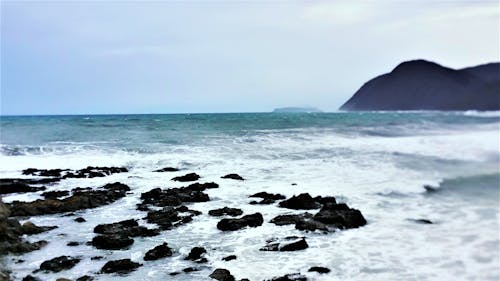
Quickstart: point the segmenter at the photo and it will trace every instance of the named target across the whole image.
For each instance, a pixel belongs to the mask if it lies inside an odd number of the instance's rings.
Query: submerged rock
[[[433,222],[427,219],[408,219],[411,221],[416,222],[414,223],[425,224],[433,224]]]
[[[315,272],[323,274],[329,273],[331,270],[325,267],[321,267],[316,266],[312,267],[307,271],[310,272]]]
[[[23,202],[15,201],[10,204],[11,212],[11,216],[32,216],[67,212],[71,212],[83,209],[94,208],[112,203],[126,196],[126,192],[131,190],[128,186],[117,182],[116,183],[108,184],[97,190],[73,191],[73,195],[62,200],[56,199],[37,200],[32,202]]]
[[[40,270],[47,271],[56,272],[60,272],[60,271],[69,269],[73,267],[78,263],[80,262],[80,258],[74,258],[67,256],[60,256],[43,262],[40,266]]]
[[[294,273],[292,274],[288,274],[280,277],[276,277],[271,280],[272,281],[307,281],[307,278],[299,273]]]
[[[229,261],[237,259],[237,256],[235,255],[230,255],[221,259],[224,261]]]
[[[162,168],[154,171],[155,172],[174,172],[181,171],[177,168],[171,167],[164,167],[166,168]]]
[[[74,219],[75,222],[82,223],[87,221],[82,217],[78,217]]]
[[[186,182],[192,181],[196,181],[201,177],[198,174],[194,173],[189,173],[185,175],[172,178],[173,181]]]
[[[267,245],[260,249],[260,251],[293,251],[302,250],[308,248],[308,245],[304,237],[298,238],[300,237],[291,236],[293,237],[287,237],[283,239],[274,238],[267,241]]]
[[[223,176],[220,178],[226,179],[230,179],[239,180],[243,181],[244,179],[244,178],[237,174],[233,173],[232,174],[228,174],[224,176]]]
[[[143,259],[146,261],[157,260],[161,258],[172,256],[173,253],[171,248],[169,247],[167,242],[164,243],[153,248],[146,252],[146,253]]]
[[[294,196],[290,198],[279,203],[279,207],[293,209],[317,209],[321,207],[321,204],[314,199],[307,193],[303,193],[296,196]]]
[[[253,197],[265,199],[278,200],[285,199],[287,198],[283,195],[279,194],[275,194],[264,192],[261,192],[248,196],[252,198]]]
[[[235,280],[234,276],[231,275],[230,271],[226,269],[222,269],[218,268],[219,269],[215,269],[209,276],[211,278],[220,281],[233,281]]]
[[[191,210],[185,206],[181,206],[176,208],[172,207],[164,207],[163,209],[155,211],[149,211],[145,219],[150,223],[154,223],[159,225],[160,229],[165,230],[171,229],[178,226],[186,223],[191,222],[193,217],[201,214],[201,212],[195,210]]]
[[[76,279],[75,281],[91,281],[95,279],[93,277],[88,275],[83,275],[85,276],[82,276]]]
[[[239,216],[243,214],[243,212],[241,209],[225,207],[223,208],[211,210],[207,213],[212,216],[217,216],[217,217],[226,215],[231,216]]]
[[[33,192],[44,190],[47,189],[44,187],[37,187],[29,185],[26,180],[20,179],[0,179],[0,194],[20,193]]]
[[[238,230],[247,226],[252,227],[257,227],[262,225],[263,223],[263,219],[262,214],[258,213],[254,213],[254,214],[244,216],[240,218],[236,219],[226,219],[228,218],[223,219],[217,224],[217,228],[220,230],[225,231],[233,231]]]
[[[205,248],[201,247],[193,247],[187,257],[186,256],[185,260],[191,260],[196,262],[201,263],[207,262],[207,259],[203,257],[206,252],[207,252]]]
[[[104,273],[111,273],[126,274],[131,272],[137,269],[138,267],[142,266],[142,264],[134,262],[133,262],[129,259],[120,259],[122,260],[117,260],[109,261],[102,267],[101,272]]]

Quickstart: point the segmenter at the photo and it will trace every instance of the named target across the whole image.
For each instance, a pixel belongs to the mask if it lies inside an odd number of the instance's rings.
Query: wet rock
[[[94,277],[87,275],[83,275],[85,276],[82,276],[76,279],[75,281],[90,281],[94,280]]]
[[[60,271],[69,269],[73,267],[78,263],[80,262],[80,259],[67,256],[60,256],[43,262],[40,266],[40,270],[47,271],[56,272],[60,272]]]
[[[279,194],[275,194],[264,192],[261,192],[248,196],[252,198],[253,197],[266,199],[277,200],[285,199],[286,197],[283,195]]]
[[[82,217],[78,217],[74,219],[75,222],[82,223],[87,221]]]
[[[315,197],[314,196],[314,201],[315,201],[323,205],[328,204],[336,204],[336,198],[332,196],[327,196],[325,197],[319,196]]]
[[[34,192],[47,189],[44,187],[38,187],[32,186],[28,184],[29,180],[19,179],[0,179],[0,194],[20,193],[33,192]]]
[[[126,274],[131,272],[135,270],[139,267],[143,265],[142,264],[133,262],[129,259],[120,259],[122,260],[117,260],[109,261],[102,267],[101,272],[104,273],[111,273]]]
[[[237,256],[235,255],[230,255],[221,259],[224,261],[229,261],[237,259]]]
[[[321,222],[325,224],[333,225],[337,227],[342,229],[355,228],[365,225],[366,221],[359,210],[350,208],[345,204],[325,204],[319,212],[314,216],[314,220]]]
[[[193,183],[186,187],[184,188],[186,189],[194,191],[203,191],[207,189],[212,189],[217,188],[220,186],[216,183],[212,182],[207,182],[205,183]]]
[[[154,171],[155,172],[174,172],[181,171],[177,168],[171,167],[164,167],[166,168],[162,168]]]
[[[46,177],[50,177],[62,179],[69,178],[85,178],[104,177],[116,173],[128,172],[127,168],[121,167],[95,167],[89,166],[86,168],[78,170],[58,169],[40,169],[30,168],[22,171],[24,175],[29,175]]]
[[[157,260],[161,258],[172,256],[173,253],[171,248],[169,247],[167,242],[164,243],[153,248],[146,252],[146,253],[143,259],[146,261],[155,260]]]
[[[72,247],[80,245],[80,243],[76,241],[71,241],[69,242],[65,245]]]
[[[238,219],[226,219],[228,218],[223,219],[217,224],[217,228],[220,230],[225,231],[233,231],[238,230],[247,226],[252,227],[257,227],[262,225],[263,221],[263,219],[262,214],[258,213],[254,213],[256,214],[247,215],[242,217]]]
[[[231,274],[229,270],[225,269],[223,269],[217,268],[219,269],[215,269],[209,276],[211,278],[220,281],[234,281],[235,279]]]
[[[296,196],[294,196],[290,198],[279,203],[279,207],[293,209],[317,209],[321,207],[321,204],[317,202],[307,193],[303,193]]]
[[[224,176],[223,176],[220,178],[226,179],[230,179],[239,180],[243,181],[244,179],[244,178],[237,174],[233,173],[232,174],[228,174]]]
[[[196,181],[201,177],[195,173],[189,173],[185,175],[172,178],[173,181],[186,182],[192,181]]]
[[[279,226],[292,224],[296,224],[297,222],[307,220],[305,219],[310,219],[314,216],[312,214],[305,212],[307,213],[300,214],[280,215],[272,219],[270,222]]]
[[[310,272],[315,272],[323,274],[329,273],[331,270],[325,267],[321,267],[316,266],[312,267],[307,271]]]
[[[22,228],[24,234],[30,235],[37,234],[51,230],[57,228],[57,226],[37,226],[31,222],[30,221],[26,221],[28,222],[23,223]]]
[[[252,201],[248,204],[257,205],[267,205],[275,203],[275,200],[269,199],[263,199],[259,201]]]
[[[159,235],[159,229],[149,229],[145,227],[139,225],[137,221],[133,219],[128,219],[130,220],[126,220],[114,223],[108,224],[101,224],[97,225],[94,229],[94,233],[102,234],[107,235],[117,235],[131,237],[149,237]]]
[[[186,267],[188,268],[184,268],[182,271],[186,273],[198,271],[199,269],[191,267]]]
[[[414,223],[425,224],[433,224],[433,222],[427,219],[408,219],[411,221],[416,222]]]
[[[98,235],[93,238],[91,242],[92,246],[96,247],[97,249],[118,250],[122,249],[126,249],[135,242],[135,241],[127,236],[119,235]]]
[[[294,237],[287,237],[283,239],[274,238],[267,241],[267,245],[260,249],[260,251],[295,251],[302,250],[308,248],[308,245],[304,237],[301,238],[293,236]]]
[[[325,224],[311,219],[303,219],[305,220],[300,220],[296,222],[295,227],[296,229],[304,231],[317,231],[315,230],[326,232],[335,232],[334,228],[331,228]]]
[[[293,274],[288,274],[280,277],[276,277],[271,280],[272,281],[307,281],[307,278],[299,273],[295,273]]]
[[[42,280],[37,277],[30,275],[28,275],[26,276],[21,280],[24,281],[40,281]]]
[[[63,191],[54,191],[42,192],[44,193],[40,194],[46,198],[55,199],[62,197],[69,196],[69,191],[65,190],[61,190]]]
[[[170,207],[165,207],[161,210],[153,211],[148,212],[146,218],[147,222],[152,223],[159,225],[160,229],[164,230],[168,230],[178,226],[186,223],[191,222],[193,217],[201,214],[201,212],[195,210],[191,210],[185,206],[181,206],[176,208]]]
[[[70,171],[67,169],[41,169],[29,168],[22,171],[23,176],[24,175],[40,176],[47,177],[61,177],[61,172],[66,171]]]
[[[212,216],[217,216],[217,217],[226,215],[231,216],[239,216],[243,214],[243,212],[241,209],[225,207],[223,208],[211,210],[207,213]]]
[[[38,200],[31,202],[23,202],[15,201],[10,204],[11,216],[30,216],[70,212],[71,212],[83,209],[94,208],[112,203],[126,196],[126,192],[131,190],[128,186],[117,182],[118,183],[107,184],[100,189],[96,190],[74,191],[72,196],[66,198],[61,200],[55,199]]]
[[[149,191],[141,194],[141,198],[142,202],[139,207],[142,207],[146,205],[153,205],[158,207],[173,206],[178,206],[184,203],[201,202],[206,202],[210,200],[209,196],[202,191],[208,188],[215,188],[219,186],[214,183],[206,183],[204,184],[193,184],[189,186],[185,187],[162,190],[160,188],[156,188]]]
[[[206,252],[207,252],[205,248],[201,247],[193,247],[187,257],[185,257],[185,260],[191,260],[196,262],[201,263],[207,262],[207,259],[203,257]]]
[[[101,256],[95,256],[90,258],[92,259],[90,260],[101,260],[105,257]]]
[[[2,202],[4,201],[0,198],[0,220],[2,220],[7,219],[10,215],[10,210],[9,206]]]

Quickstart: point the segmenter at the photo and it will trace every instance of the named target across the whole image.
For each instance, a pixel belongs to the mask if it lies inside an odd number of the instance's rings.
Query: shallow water
[[[92,179],[66,179],[47,190],[71,189],[78,186],[98,187],[110,182],[120,181],[130,186],[133,194],[108,206],[77,212],[88,221],[79,225],[70,217],[55,215],[28,218],[36,224],[60,226],[52,231],[28,237],[32,241],[43,239],[51,241],[44,249],[24,255],[4,257],[3,264],[19,279],[36,269],[45,260],[65,254],[82,257],[82,261],[72,269],[55,274],[34,274],[46,281],[59,277],[74,278],[99,271],[105,261],[127,257],[145,264],[136,271],[121,278],[128,280],[204,280],[216,268],[226,268],[238,279],[262,280],[299,271],[314,280],[500,280],[500,224],[499,220],[500,184],[500,117],[499,113],[455,112],[377,112],[372,113],[258,114],[140,115],[29,117],[1,117],[0,177],[20,177],[20,170],[31,167],[80,169],[89,166],[126,166],[130,172]],[[196,172],[202,176],[201,182],[217,181],[221,188],[206,190],[212,201],[190,204],[190,208],[204,212],[192,222],[154,237],[137,238],[129,250],[107,251],[84,245],[73,247],[65,246],[68,241],[90,241],[94,225],[132,218],[142,219],[146,213],[135,210],[140,194],[153,188],[183,186],[169,179],[188,172]],[[270,206],[250,205],[247,196],[261,190],[290,196],[304,192],[314,195],[331,195],[362,212],[369,223],[364,227],[327,234],[298,232],[293,226],[276,226],[267,222],[279,214],[301,212]],[[225,206],[241,208],[245,213],[262,212],[265,222],[261,227],[226,233],[216,230],[218,219],[207,215],[208,210]],[[310,248],[295,252],[263,252],[258,250],[271,237],[304,235]],[[194,245],[207,248],[209,263],[200,267],[200,271],[170,277],[168,273],[195,265],[182,259]],[[151,262],[142,261],[145,251],[165,241],[176,251],[173,257]],[[3,201],[38,199],[37,193],[4,196]],[[310,266],[326,266],[333,271],[328,274],[306,273]],[[151,171],[167,166],[181,167],[183,171],[171,173],[155,173]],[[243,182],[219,178],[228,173],[237,173],[248,179]],[[96,275],[96,280],[115,280],[116,275]],[[239,257],[226,263],[220,259],[232,253]],[[430,219],[434,224],[419,224],[411,219]],[[438,187],[436,192],[425,192],[424,185]],[[90,256],[103,255],[103,260],[91,261]]]

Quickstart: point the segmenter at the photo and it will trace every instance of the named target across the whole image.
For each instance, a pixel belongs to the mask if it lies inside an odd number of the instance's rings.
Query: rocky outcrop
[[[125,249],[132,245],[134,241],[131,237],[147,237],[159,235],[159,230],[155,229],[149,229],[143,226],[139,226],[136,220],[132,219],[109,224],[103,224],[97,225],[94,229],[94,233],[100,234],[92,239],[91,244],[98,249],[108,249],[112,250]]]
[[[80,259],[67,256],[61,256],[43,262],[40,266],[40,270],[46,271],[57,272],[58,272],[69,269],[73,267],[78,263],[80,262]]]
[[[312,218],[314,216],[311,214],[306,212],[306,213],[301,214],[281,215],[278,216],[274,218],[269,223],[273,223],[279,226],[284,225],[295,224],[298,222],[307,220]]]
[[[185,175],[172,178],[173,181],[186,182],[192,181],[196,181],[201,177],[198,174],[194,173],[189,173]]]
[[[147,210],[147,206],[151,205],[159,207],[172,206],[179,206],[184,203],[201,202],[205,202],[210,201],[209,196],[203,192],[205,189],[212,188],[216,188],[219,186],[214,183],[207,183],[201,184],[197,183],[184,187],[167,189],[163,190],[159,188],[156,188],[149,191],[141,194],[142,203],[138,205],[139,209]]]
[[[234,276],[232,276],[229,270],[223,269],[217,268],[219,269],[215,269],[209,276],[211,278],[220,281],[233,281],[235,280]]]
[[[160,229],[165,230],[171,229],[178,226],[186,223],[191,222],[193,217],[201,214],[201,212],[187,208],[186,206],[181,206],[176,208],[172,207],[164,207],[163,209],[156,211],[149,211],[145,219],[150,223],[154,223],[159,225]]]
[[[46,189],[45,187],[41,186],[32,186],[27,183],[32,182],[32,181],[21,179],[0,179],[0,194],[20,193],[33,192],[44,190]]]
[[[261,251],[295,251],[302,250],[308,248],[308,245],[304,237],[300,237],[293,236],[289,237],[286,237],[282,239],[276,238],[271,239],[266,241],[267,243],[265,246],[259,249]]]
[[[279,207],[293,209],[306,209],[304,210],[313,209],[317,209],[321,207],[321,203],[318,202],[314,199],[307,193],[302,193],[301,195],[295,196],[292,197],[279,203]]]
[[[207,252],[205,248],[201,247],[193,247],[187,257],[185,257],[185,260],[189,260],[194,261],[198,263],[203,263],[207,262],[207,260],[204,256],[206,252]]]
[[[251,198],[262,198],[262,200],[260,201],[251,201],[250,204],[271,204],[275,203],[276,200],[281,200],[286,198],[286,197],[280,194],[275,194],[264,192],[260,192],[249,196]]]
[[[63,179],[70,178],[85,178],[104,177],[116,173],[128,172],[127,168],[121,167],[95,167],[89,166],[86,168],[78,170],[60,169],[41,169],[31,168],[23,170],[23,175],[27,175],[47,177],[51,177]]]
[[[401,63],[389,73],[377,77],[364,84],[340,109],[345,110],[500,110],[500,63],[493,63],[457,70],[445,67],[430,61],[420,60],[414,60]]]
[[[217,224],[217,228],[220,230],[225,231],[233,231],[241,229],[247,226],[252,227],[257,227],[262,225],[263,221],[263,219],[262,214],[258,213],[254,213],[256,214],[247,215],[237,219],[223,219]]]
[[[228,216],[232,216],[234,217],[239,216],[243,214],[243,212],[241,209],[225,207],[223,208],[211,210],[207,213],[211,216],[215,216],[218,217],[226,215]]]
[[[154,248],[147,251],[143,259],[146,261],[157,260],[161,258],[163,258],[168,257],[173,255],[172,249],[168,246],[168,243],[164,243],[155,247]]]
[[[104,273],[111,273],[126,274],[131,272],[142,266],[142,264],[134,262],[133,262],[129,259],[120,259],[122,260],[117,260],[109,261],[102,267],[101,272]]]

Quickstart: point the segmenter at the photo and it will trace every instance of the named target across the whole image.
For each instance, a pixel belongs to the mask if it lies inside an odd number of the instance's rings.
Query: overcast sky
[[[284,106],[314,106],[326,111],[334,111],[369,79],[391,70],[402,61],[420,58],[431,60],[450,67],[459,68],[500,60],[499,1],[281,1],[196,1],[184,2],[152,1],[148,2],[130,1],[11,1],[1,0],[1,114],[154,113],[199,112],[261,112]]]

